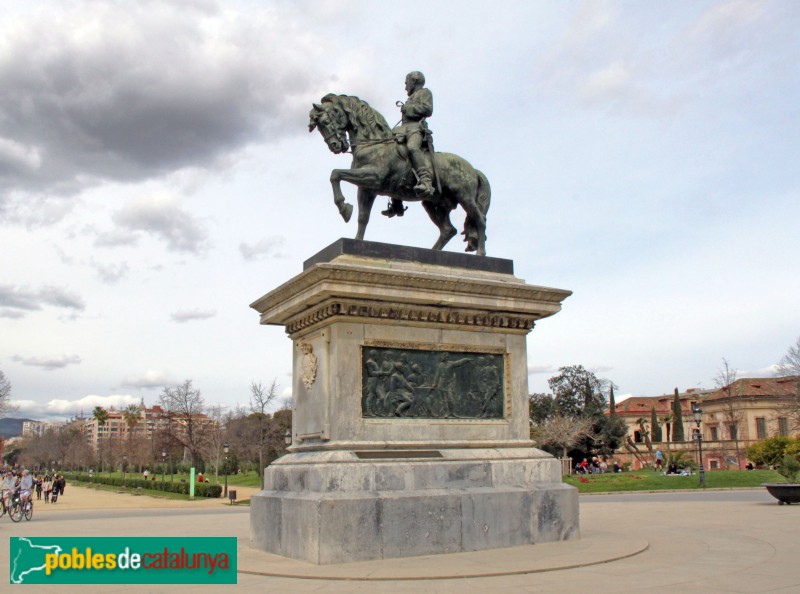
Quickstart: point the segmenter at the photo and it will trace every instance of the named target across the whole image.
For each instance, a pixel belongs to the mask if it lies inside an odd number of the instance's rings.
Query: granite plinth
[[[560,464],[550,456],[532,447],[491,450],[443,450],[438,457],[413,458],[405,451],[400,458],[365,459],[356,452],[308,452],[286,456],[266,470],[265,489],[251,498],[251,545],[261,550],[318,564],[324,564],[470,551],[575,539],[579,537],[576,489],[560,482]]]

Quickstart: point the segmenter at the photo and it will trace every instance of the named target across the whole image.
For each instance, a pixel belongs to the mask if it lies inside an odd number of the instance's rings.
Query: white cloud
[[[191,310],[179,310],[171,314],[171,319],[178,323],[184,323],[190,321],[209,319],[215,317],[218,313],[214,310],[200,310],[195,309]]]
[[[243,243],[239,244],[239,250],[243,258],[249,261],[262,260],[271,257],[286,257],[281,251],[286,242],[285,237],[265,237],[253,244]]]
[[[46,418],[61,418],[70,417],[82,414],[86,417],[90,417],[95,407],[122,409],[131,404],[140,404],[141,398],[131,395],[111,395],[107,396],[93,395],[88,395],[81,398],[72,400],[64,399],[53,399],[43,404],[28,400],[16,400],[12,402],[19,407],[14,416],[32,418],[39,420]]]
[[[62,369],[70,365],[76,365],[81,363],[82,359],[76,355],[63,355],[59,357],[43,357],[35,356],[27,357],[16,355],[11,359],[26,366],[39,367],[46,370]]]
[[[130,232],[141,231],[152,235],[166,242],[167,248],[172,251],[200,254],[209,249],[208,233],[203,222],[182,207],[177,197],[166,192],[154,192],[139,197],[126,205],[112,215],[113,221],[125,231]]]
[[[27,146],[8,138],[0,137],[0,171],[5,168],[17,169],[36,170],[40,168],[42,160],[40,152],[38,148],[33,146]]]
[[[0,307],[5,307],[9,313],[8,317],[19,317],[30,311],[40,310],[47,305],[78,311],[82,311],[86,308],[83,299],[78,295],[62,287],[50,286],[45,286],[37,290],[5,284],[1,284],[0,289]],[[13,310],[18,310],[16,315]]]
[[[138,241],[140,235],[136,232],[120,228],[116,228],[109,231],[98,233],[94,242],[95,247],[114,247],[135,245]]]
[[[134,388],[157,389],[177,384],[179,382],[167,372],[162,370],[149,370],[140,376],[127,377],[122,381],[121,386],[128,388]]]
[[[528,374],[551,374],[555,375],[559,371],[555,367],[549,364],[534,365],[529,363],[528,366]]]
[[[115,284],[129,275],[129,267],[127,262],[113,263],[105,264],[94,262],[92,265],[101,281],[107,284]]]

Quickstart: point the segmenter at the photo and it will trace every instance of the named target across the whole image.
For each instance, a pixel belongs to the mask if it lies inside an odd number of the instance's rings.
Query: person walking
[[[51,492],[53,488],[53,484],[52,477],[46,475],[42,484],[42,488],[44,492],[44,500],[46,504],[50,503]]]

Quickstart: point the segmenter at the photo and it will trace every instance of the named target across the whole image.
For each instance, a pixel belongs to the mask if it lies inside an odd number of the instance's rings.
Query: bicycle
[[[33,502],[29,499],[26,506],[23,508],[19,493],[15,493],[13,498],[11,507],[8,513],[13,522],[20,522],[23,516],[28,521],[32,520],[33,510]]]

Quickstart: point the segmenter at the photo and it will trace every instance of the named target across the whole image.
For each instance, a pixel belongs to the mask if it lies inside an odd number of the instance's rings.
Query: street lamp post
[[[165,448],[162,447],[161,453],[162,463],[162,491],[163,489],[163,485],[165,477],[165,466],[166,452]]]
[[[705,476],[702,453],[702,433],[701,429],[702,409],[699,404],[695,402],[696,403],[692,403],[692,411],[694,419],[697,425],[697,436],[699,460],[699,475],[700,479],[699,483],[701,487],[705,487]]]
[[[225,478],[224,487],[224,493],[223,497],[226,498],[228,497],[228,465],[229,443],[225,441],[223,448],[225,456],[224,471]]]
[[[123,470],[123,484],[124,486],[126,481],[127,467],[127,455],[123,454],[122,458]]]

